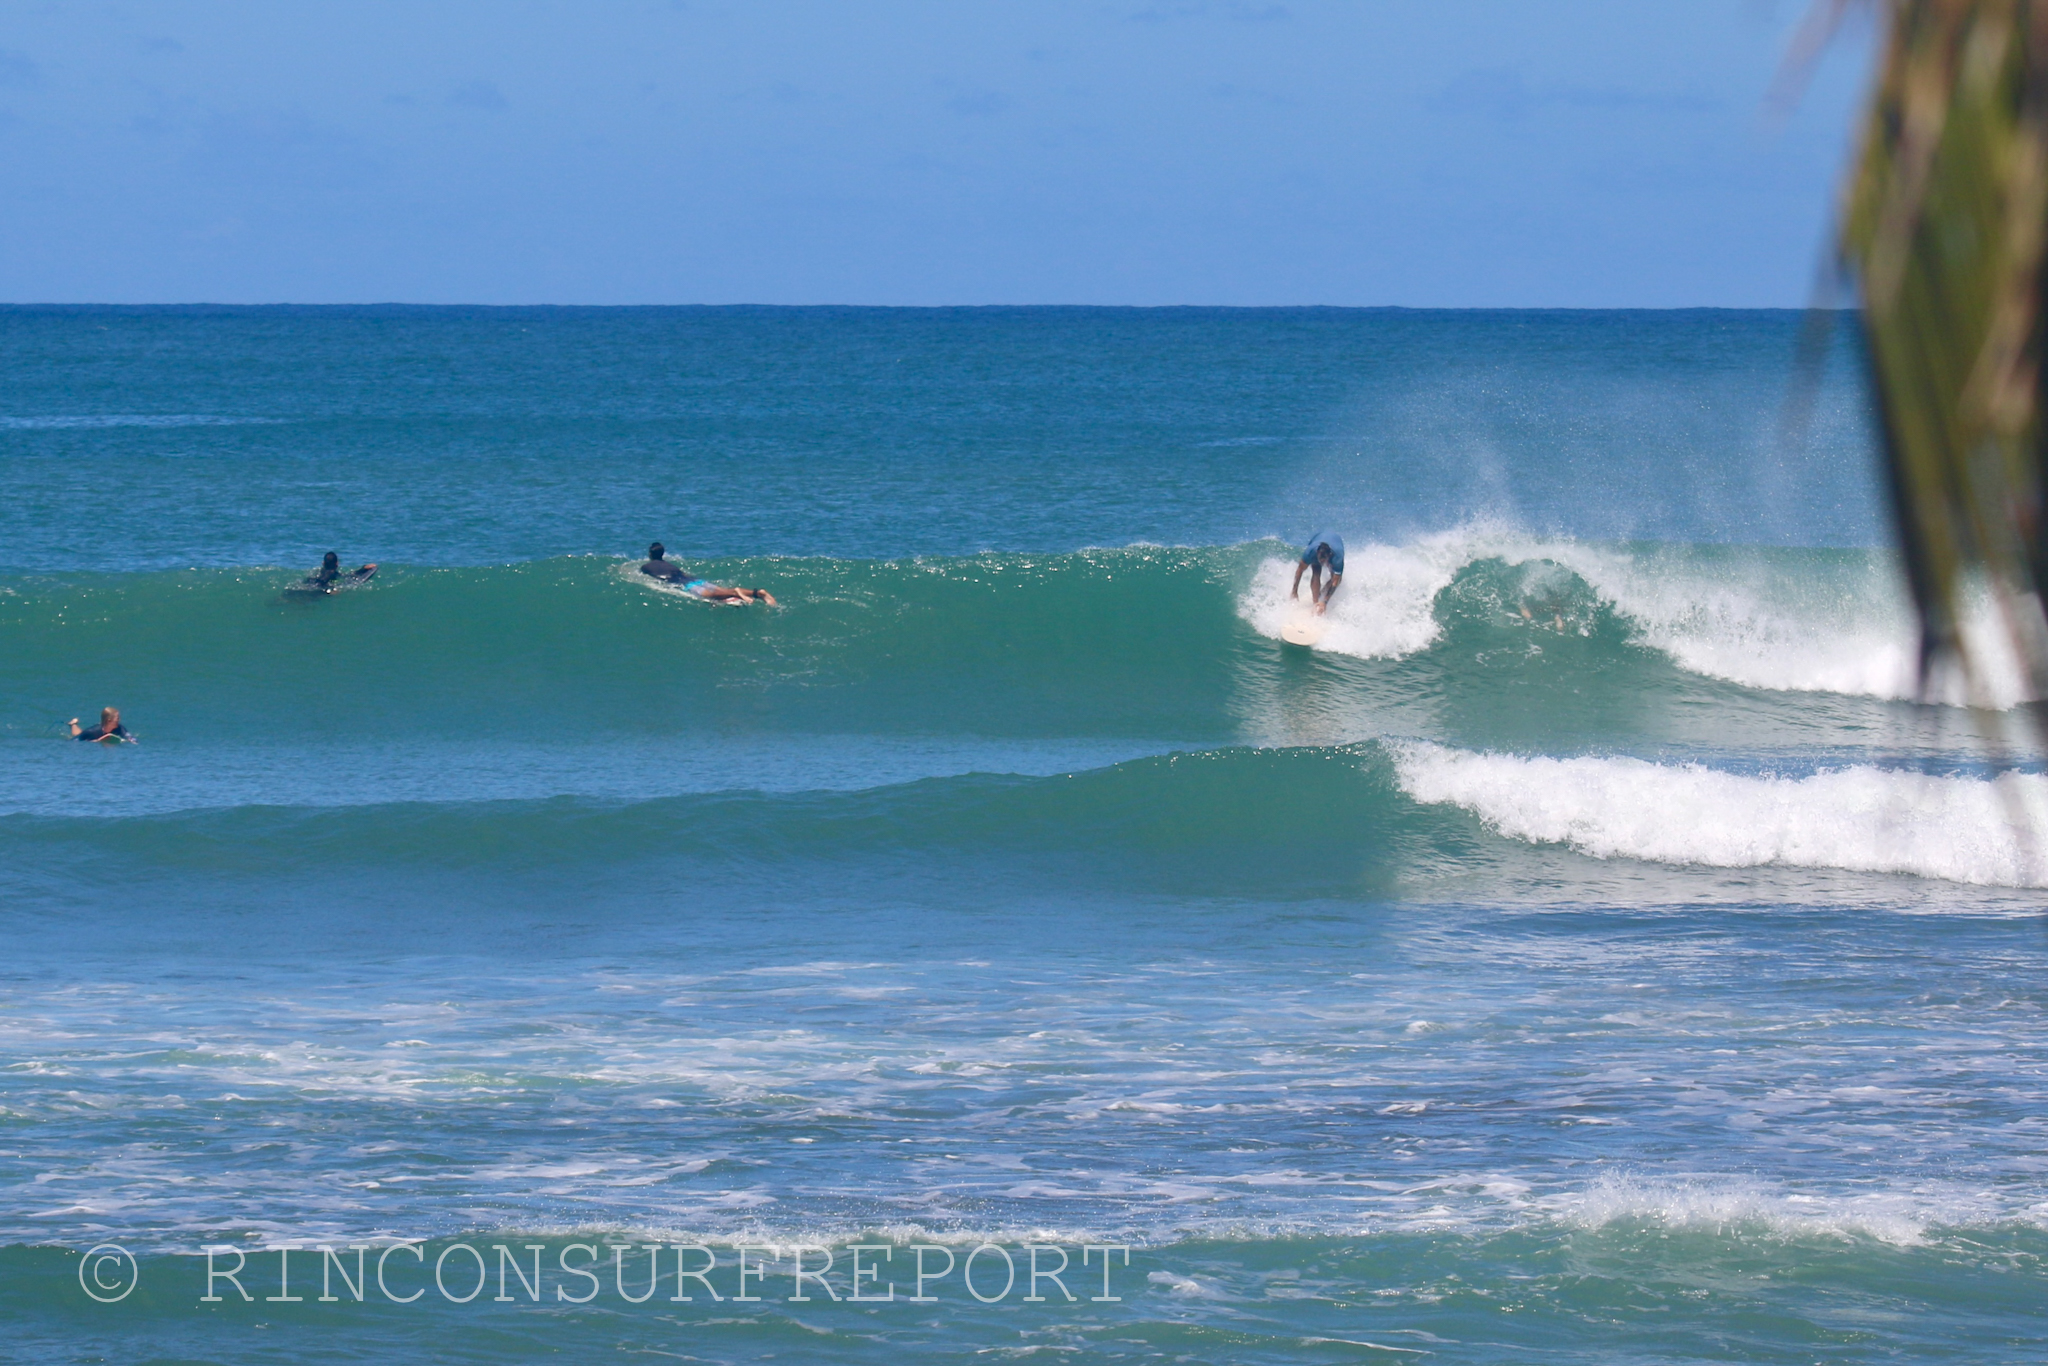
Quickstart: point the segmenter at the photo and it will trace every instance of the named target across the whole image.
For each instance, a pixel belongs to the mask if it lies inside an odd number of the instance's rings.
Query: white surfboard
[[[1317,644],[1323,636],[1326,624],[1324,618],[1307,612],[1302,612],[1290,618],[1282,627],[1280,634],[1284,642],[1295,646],[1311,647]]]

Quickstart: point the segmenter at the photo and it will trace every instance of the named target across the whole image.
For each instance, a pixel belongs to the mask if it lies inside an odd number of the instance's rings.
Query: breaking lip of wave
[[[1991,778],[1935,775],[1860,765],[1799,778],[1739,775],[1694,764],[1670,765],[1623,757],[1532,757],[1465,751],[1425,741],[1390,742],[1400,789],[1419,803],[1461,806],[1503,836],[1535,844],[1564,844],[1587,856],[1733,868],[1788,866],[1909,875],[1977,885],[2035,888],[2048,886],[2048,855],[2030,833],[2048,827],[2048,775],[2010,772]]]
[[[127,427],[162,428],[205,426],[273,425],[285,423],[288,419],[261,417],[190,414],[151,415],[145,414],[0,416],[0,429],[19,430],[86,429]]]
[[[1897,571],[1883,552],[1765,551],[1710,547],[1635,548],[1536,535],[1502,522],[1476,521],[1397,545],[1371,543],[1349,551],[1344,587],[1331,607],[1319,649],[1362,658],[1400,659],[1427,649],[1444,634],[1434,610],[1437,598],[1468,565],[1492,559],[1534,571],[1547,564],[1575,575],[1633,627],[1638,642],[1655,649],[1689,672],[1754,688],[1910,700],[1919,698],[1917,629]],[[1936,678],[1927,700],[2008,709],[2032,699],[2022,666],[2007,650],[1991,604],[1984,600],[1965,629],[1982,668],[1973,685],[1958,675]],[[1239,601],[1239,615],[1262,634],[1276,639],[1292,611],[1293,560],[1268,559]]]

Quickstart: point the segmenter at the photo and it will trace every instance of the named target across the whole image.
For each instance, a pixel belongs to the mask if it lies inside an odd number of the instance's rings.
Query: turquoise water
[[[2048,1343],[2044,855],[2013,826],[2048,790],[2012,734],[2019,694],[1994,671],[1982,709],[1911,702],[1911,627],[1886,553],[1852,365],[1838,354],[1796,446],[1778,430],[1800,334],[1796,315],[1161,310],[9,310],[0,415],[0,1355],[26,1360],[970,1360],[1809,1362],[2036,1360]],[[1282,647],[1291,539],[1327,523],[1350,542],[1349,572],[1318,649]],[[656,536],[693,569],[776,592],[779,611],[721,609],[668,594],[631,571]],[[384,566],[369,588],[310,603],[281,595],[327,549]],[[60,740],[61,722],[114,702],[143,743],[112,750]]]

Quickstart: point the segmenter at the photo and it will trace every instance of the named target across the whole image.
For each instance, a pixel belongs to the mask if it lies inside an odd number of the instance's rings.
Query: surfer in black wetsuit
[[[82,729],[78,718],[73,718],[68,722],[71,735],[74,739],[90,742],[108,740],[131,741],[135,738],[121,725],[119,709],[111,706],[103,708],[100,725]]]
[[[639,572],[662,581],[674,583],[697,597],[708,600],[750,604],[758,601],[770,606],[779,606],[775,598],[767,590],[725,586],[692,576],[680,566],[665,560],[665,548],[661,542],[655,542],[648,547],[648,559],[639,566]]]
[[[287,591],[302,593],[331,593],[346,587],[366,581],[376,573],[376,563],[367,563],[346,574],[340,572],[337,552],[329,551],[324,556],[320,569]]]
[[[641,573],[665,581],[679,581],[688,577],[678,565],[664,560],[665,548],[661,542],[653,542],[648,549],[648,559],[639,567]]]

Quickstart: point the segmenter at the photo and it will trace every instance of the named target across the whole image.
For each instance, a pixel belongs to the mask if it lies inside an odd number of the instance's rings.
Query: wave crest
[[[1524,602],[1540,622],[1549,602],[1572,594],[1537,580],[1560,573],[1577,578],[1590,593],[1627,622],[1635,642],[1656,650],[1690,673],[1754,688],[1908,700],[1918,696],[1916,627],[1893,561],[1885,552],[1709,546],[1606,545],[1530,534],[1501,523],[1475,522],[1396,545],[1368,544],[1353,551],[1319,649],[1366,659],[1401,659],[1438,645],[1445,631],[1443,594],[1471,567],[1492,560],[1533,575]],[[1970,631],[1983,665],[1974,681],[1952,676],[1936,680],[1933,701],[2009,708],[2031,699],[2021,668],[1998,649],[2001,637],[1987,603]],[[1239,615],[1262,634],[1276,639],[1289,614],[1293,561],[1271,558],[1260,565],[1239,603]]]
[[[2026,836],[2048,816],[2048,777],[2010,772],[1994,778],[1940,776],[1860,765],[1801,778],[1738,775],[1693,764],[1667,765],[1620,757],[1545,758],[1471,752],[1419,741],[1392,746],[1398,784],[1418,803],[1462,806],[1502,835],[1525,842],[1563,844],[1596,858],[1633,858],[1669,864],[1739,868],[1772,865],[1914,875],[1982,886],[2048,887],[2048,854]]]

